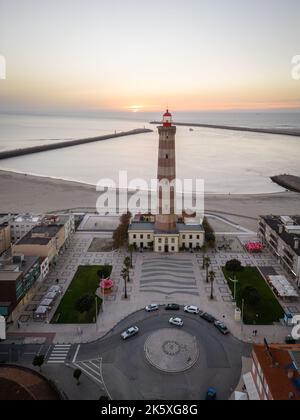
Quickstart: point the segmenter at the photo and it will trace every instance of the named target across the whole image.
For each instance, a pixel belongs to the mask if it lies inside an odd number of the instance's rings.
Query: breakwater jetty
[[[296,192],[300,193],[300,177],[291,175],[283,174],[285,175],[280,175],[272,177],[271,178],[272,181],[282,187],[290,191]]]
[[[120,132],[97,137],[82,139],[67,141],[59,142],[52,144],[41,145],[27,148],[24,148],[0,152],[0,160],[16,157],[48,151],[70,147],[102,141],[112,139],[128,136],[141,134],[153,132],[153,130],[147,129],[137,129],[124,132]]]
[[[257,128],[245,127],[235,126],[219,125],[191,123],[179,123],[173,122],[173,125],[178,126],[196,127],[216,129],[235,131],[246,132],[261,133],[265,134],[282,135],[300,137],[300,129],[285,129],[269,128],[271,129],[265,128]],[[154,120],[149,123],[155,125],[159,125],[162,123]]]

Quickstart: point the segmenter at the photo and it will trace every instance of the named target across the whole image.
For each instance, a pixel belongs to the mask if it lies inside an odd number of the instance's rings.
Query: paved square
[[[140,284],[140,293],[156,293],[169,296],[178,295],[193,295],[191,296],[199,295],[193,264],[193,260],[189,257],[180,256],[157,256],[148,254],[144,257],[141,269]]]

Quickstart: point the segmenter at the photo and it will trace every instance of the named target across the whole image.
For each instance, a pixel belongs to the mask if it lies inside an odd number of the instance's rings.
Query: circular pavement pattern
[[[196,337],[194,337],[190,334],[182,330],[169,328],[167,329],[161,329],[151,334],[148,338],[145,343],[144,349],[146,357],[149,363],[158,369],[165,372],[174,373],[182,372],[187,370],[194,366],[198,359],[199,355],[199,349]]]

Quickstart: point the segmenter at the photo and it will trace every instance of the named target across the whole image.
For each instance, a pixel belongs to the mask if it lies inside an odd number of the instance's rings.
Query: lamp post
[[[246,300],[242,299],[242,304],[241,319],[241,332],[243,335],[244,327],[243,329],[244,325],[244,311],[245,301]]]
[[[229,278],[229,279],[233,284],[234,282],[234,301],[236,304],[236,291],[238,280],[237,278],[236,280],[236,275],[234,279]]]
[[[96,323],[97,325],[98,313],[98,307],[97,294],[95,297],[95,311],[96,319]]]

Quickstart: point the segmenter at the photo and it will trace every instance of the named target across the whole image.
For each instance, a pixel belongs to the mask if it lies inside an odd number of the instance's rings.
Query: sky
[[[300,55],[300,0],[139,0],[0,0],[0,54],[6,58],[7,80],[0,80],[0,111],[33,111],[69,112],[107,110],[154,111],[165,108],[167,104],[175,111],[239,109],[300,108],[300,82],[291,78],[291,61],[293,56]]]

